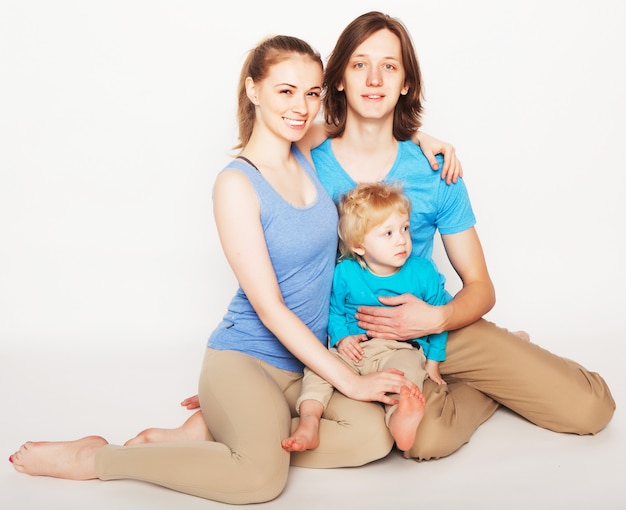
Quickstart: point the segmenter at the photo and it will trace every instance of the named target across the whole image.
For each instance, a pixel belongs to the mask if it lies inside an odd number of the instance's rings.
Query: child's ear
[[[363,256],[365,251],[364,250],[362,247],[358,246],[354,246],[350,249],[357,255],[362,257]]]

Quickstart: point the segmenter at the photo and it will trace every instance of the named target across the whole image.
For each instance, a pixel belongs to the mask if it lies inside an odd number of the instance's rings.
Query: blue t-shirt
[[[410,141],[398,142],[398,153],[392,168],[383,180],[389,183],[398,182],[403,184],[404,191],[412,203],[412,212],[410,220],[413,245],[413,254],[432,261],[434,235],[438,229],[441,234],[455,234],[466,230],[475,225],[476,221],[465,185],[462,179],[458,179],[457,183],[448,185],[438,172],[434,172],[419,146]],[[355,187],[357,183],[342,168],[332,152],[331,139],[327,139],[324,143],[313,150],[312,155],[319,179],[336,204],[345,193]],[[444,158],[437,156],[441,167]]]
[[[382,296],[394,296],[409,293],[434,306],[446,304],[452,298],[444,289],[435,265],[430,261],[421,257],[411,256],[397,272],[388,276],[375,275],[368,269],[361,266],[356,260],[346,259],[338,263],[335,269],[332,289],[329,325],[330,346],[334,347],[338,341],[349,335],[365,334],[366,330],[360,328],[354,316],[359,306],[382,306],[377,297]],[[447,339],[447,332],[414,339],[422,348],[427,359],[438,361],[445,361],[445,347]]]
[[[320,183],[311,164],[294,145],[291,151],[317,187],[317,199],[306,207],[296,207],[283,199],[255,168],[240,160],[232,160],[223,171],[239,171],[245,174],[253,184],[260,202],[260,218],[264,231],[267,246],[285,304],[307,325],[323,344],[327,345],[327,331],[330,295],[337,248],[337,212],[336,207]],[[262,323],[240,286],[229,305],[223,320],[209,338],[207,346],[221,350],[232,350],[245,353],[265,361],[278,368],[296,372],[303,372],[303,365]]]

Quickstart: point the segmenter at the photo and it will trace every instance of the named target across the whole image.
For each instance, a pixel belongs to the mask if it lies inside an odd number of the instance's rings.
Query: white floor
[[[618,407],[613,420],[605,430],[592,438],[552,433],[538,428],[503,409],[499,410],[460,451],[445,459],[423,463],[405,460],[396,451],[382,461],[361,468],[328,470],[295,469],[283,494],[275,501],[254,507],[307,510],[312,509],[349,509],[414,508],[502,510],[529,509],[626,509],[626,456],[625,419],[620,406],[626,391],[617,356],[600,370],[611,385]],[[33,352],[25,345],[3,350],[3,369],[0,373],[0,406],[3,411],[0,449],[6,458],[25,440],[65,440],[92,434],[104,435],[111,442],[119,443],[148,425],[174,426],[189,414],[176,403],[192,392],[200,357],[198,353],[160,345],[152,352],[108,352],[106,346],[75,347],[72,352],[54,350]],[[5,510],[80,510],[173,509],[180,510],[232,508],[228,505],[203,500],[140,482],[128,481],[106,482],[73,482],[18,474],[7,461],[0,471],[0,509]],[[189,365],[182,375],[179,366]]]

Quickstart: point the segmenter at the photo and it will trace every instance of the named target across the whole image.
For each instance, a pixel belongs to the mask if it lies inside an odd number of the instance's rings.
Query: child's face
[[[371,229],[366,235],[361,245],[353,249],[355,253],[362,256],[371,271],[375,274],[383,276],[395,273],[405,262],[412,252],[412,243],[410,232],[409,216],[405,214],[393,213],[380,224]]]

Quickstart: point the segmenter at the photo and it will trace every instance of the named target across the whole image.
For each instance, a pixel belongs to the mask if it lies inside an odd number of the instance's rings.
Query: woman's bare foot
[[[415,440],[416,431],[424,415],[424,411],[426,402],[424,395],[418,390],[412,392],[408,387],[403,386],[400,392],[400,396],[398,406],[389,419],[389,429],[395,441],[398,448],[403,451],[410,449],[413,445]]]
[[[149,443],[158,443],[175,442],[197,440],[206,440],[208,429],[206,425],[201,411],[198,411],[192,415],[179,427],[171,429],[159,428],[150,428],[143,431],[133,438],[127,441],[124,445],[126,446]]]
[[[316,416],[304,416],[300,418],[298,427],[290,437],[280,442],[284,450],[291,452],[303,451],[316,448],[320,444],[319,435],[319,427],[320,419]]]
[[[75,480],[85,480],[98,478],[95,472],[95,455],[97,451],[108,443],[105,439],[99,436],[89,436],[78,440],[63,442],[28,442],[21,446],[19,450],[9,457],[15,469],[20,472],[35,476],[47,476]]]

